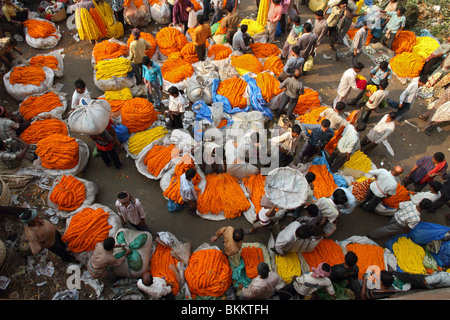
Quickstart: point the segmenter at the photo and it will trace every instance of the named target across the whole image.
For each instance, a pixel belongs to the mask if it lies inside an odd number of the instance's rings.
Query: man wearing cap
[[[28,239],[31,251],[33,255],[40,253],[43,249],[47,249],[60,257],[64,262],[79,263],[66,249],[66,244],[61,239],[61,235],[56,226],[45,220],[42,220],[38,215],[37,210],[33,209],[26,209],[20,216],[21,219],[25,226],[24,231],[25,235]]]
[[[239,289],[241,289],[242,293],[239,297],[240,300],[251,300],[268,299],[274,295],[275,288],[281,281],[281,277],[276,273],[270,270],[270,268],[268,264],[264,262],[260,262],[257,267],[258,276],[252,279],[251,283],[246,287],[243,286],[243,284],[239,284]]]
[[[139,85],[143,83],[142,76],[142,60],[145,55],[146,50],[151,49],[151,44],[144,39],[140,37],[140,30],[135,27],[132,31],[132,35],[134,39],[130,44],[129,51],[129,59],[131,62],[131,66],[135,75],[136,80],[136,84]]]

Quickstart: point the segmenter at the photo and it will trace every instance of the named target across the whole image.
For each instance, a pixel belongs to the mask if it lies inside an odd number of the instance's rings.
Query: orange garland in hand
[[[258,276],[257,267],[260,262],[264,262],[264,257],[262,249],[258,247],[250,246],[246,246],[241,249],[241,257],[243,258],[245,266],[246,274],[250,279],[252,279]]]
[[[228,173],[222,173],[220,174],[214,173],[206,176],[206,185],[205,189],[197,201],[197,209],[199,213],[206,214],[211,213],[217,215],[221,212],[223,212],[226,218],[232,219],[240,216],[242,212],[246,211],[250,208],[250,204],[238,183],[238,179],[232,176]]]
[[[38,143],[42,139],[47,137],[50,135],[55,134],[68,135],[68,130],[66,124],[62,121],[58,119],[45,119],[41,120],[35,121],[21,133],[19,137],[28,144],[34,144]]]
[[[241,109],[245,108],[247,105],[247,100],[244,96],[246,89],[247,85],[246,81],[240,78],[234,77],[235,78],[226,79],[220,82],[217,89],[217,93],[224,96],[229,100],[232,107],[237,107]]]
[[[109,213],[100,208],[94,209],[87,207],[82,210],[73,216],[66,231],[61,240],[64,242],[68,243],[68,249],[73,252],[77,253],[94,250],[97,243],[105,240],[109,235],[109,231],[112,227],[108,222]]]
[[[14,67],[10,75],[10,79],[9,80],[11,84],[15,84],[30,85],[40,86],[42,82],[45,82],[46,75],[44,71],[41,67],[34,66],[20,66]]]
[[[49,112],[55,108],[63,106],[63,104],[58,96],[54,92],[50,92],[39,96],[30,96],[23,101],[19,107],[19,111],[24,118],[24,119],[28,121],[35,117],[41,113],[45,112]]]
[[[203,296],[221,297],[232,284],[232,270],[227,258],[224,253],[216,249],[204,249],[193,252],[189,259],[188,265],[185,271],[185,279],[193,298],[194,298],[198,295]]]
[[[166,146],[154,145],[151,150],[149,150],[144,160],[144,164],[146,165],[149,172],[156,177],[160,174],[161,170],[168,164],[170,160],[178,156],[179,151],[174,144],[170,144],[172,145]]]
[[[132,133],[142,131],[150,127],[157,119],[157,115],[155,110],[153,106],[146,98],[137,97],[126,101],[122,107],[121,113],[122,117],[122,124],[126,126],[131,134]]]
[[[319,93],[309,88],[305,88],[304,90],[304,94],[299,96],[299,98],[293,112],[294,114],[301,115],[305,114],[308,110],[319,107],[321,106],[321,102],[319,97]]]
[[[168,246],[165,246],[158,242],[155,250],[151,257],[150,264],[150,270],[153,277],[165,278],[166,283],[171,286],[172,294],[177,295],[179,291],[179,285],[176,276],[173,271],[168,267],[172,264],[176,267],[178,261],[171,254],[172,248]]]
[[[67,211],[72,211],[78,209],[82,205],[85,200],[86,194],[86,189],[84,184],[78,179],[71,175],[63,175],[57,185],[53,189],[49,196],[50,201],[58,205],[58,210]]]

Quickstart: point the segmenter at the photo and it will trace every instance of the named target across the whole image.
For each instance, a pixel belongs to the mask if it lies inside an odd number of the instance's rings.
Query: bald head
[[[153,278],[150,272],[148,271],[147,271],[143,273],[142,277],[142,281],[145,286],[149,286],[152,285],[153,281]]]
[[[392,169],[392,174],[393,176],[397,176],[403,173],[404,169],[402,166],[395,166],[393,170]]]

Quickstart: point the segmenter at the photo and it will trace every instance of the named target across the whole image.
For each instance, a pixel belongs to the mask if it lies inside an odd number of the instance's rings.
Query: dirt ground
[[[117,193],[125,189],[141,200],[147,213],[146,221],[152,232],[169,231],[181,241],[191,243],[193,250],[206,241],[221,227],[227,225],[248,228],[250,225],[244,217],[218,222],[192,217],[184,211],[169,213],[158,181],[149,180],[137,171],[133,159],[127,158],[123,152],[121,158],[124,164],[121,170],[105,167],[100,158],[91,158],[81,177],[96,183],[99,189],[96,202],[113,208]],[[9,278],[10,282],[5,290],[0,290],[0,299],[51,300],[56,293],[67,289],[67,264],[51,253],[30,260],[30,253],[23,235],[23,227],[16,217],[0,215],[1,230],[0,237],[6,244],[15,243],[0,271],[0,275]],[[425,101],[418,101],[405,118],[413,124],[419,127],[420,131],[405,122],[398,124],[395,132],[389,139],[395,151],[395,157],[390,156],[388,152],[381,146],[368,155],[377,166],[389,169],[396,165],[404,165],[406,173],[412,168],[416,160],[425,155],[430,155],[440,150],[450,159],[450,141],[448,133],[449,125],[441,125],[442,132],[435,131],[431,137],[423,133],[424,123],[416,117],[427,108]],[[55,79],[55,83],[62,83],[69,102],[74,89],[73,82],[80,77],[85,81],[94,98],[103,94],[94,84],[91,57],[93,45],[85,41],[78,42],[72,37],[76,35],[76,30],[68,30],[65,22],[57,23],[62,33],[62,38],[55,49],[64,48],[64,77]],[[333,54],[328,48],[328,39],[318,48],[313,70],[301,80],[305,85],[319,92],[324,104],[331,104],[336,94],[337,85],[342,74],[350,65],[350,59],[337,62],[324,58]],[[370,231],[387,223],[389,218],[367,213],[356,208],[352,214],[340,218],[337,230],[330,238],[340,241],[354,235],[365,235]],[[39,186],[39,181],[32,180],[26,188],[11,190],[16,197],[18,206],[29,204],[40,209],[41,214],[47,210],[46,199],[48,191]],[[242,18],[256,19],[256,5],[254,0],[242,0],[238,8]],[[421,220],[446,225],[444,215],[449,209],[445,207],[434,214],[424,213]],[[255,234],[246,237],[245,242],[260,242],[267,244],[270,234],[269,230],[262,230]],[[0,93],[1,104],[12,110],[18,110],[18,103],[9,97],[2,86]],[[91,286],[82,284],[79,294],[79,300],[97,299],[97,295]],[[405,87],[394,77],[389,86],[390,97],[397,99]],[[26,59],[39,53],[51,51],[32,49],[24,43],[19,43]],[[366,65],[361,74],[367,77],[371,68],[375,64],[364,54],[360,60]],[[314,16],[306,6],[299,6],[300,13],[303,23]],[[49,262],[53,263],[54,273],[49,276],[44,274],[38,275],[35,271],[42,271],[41,267],[49,266]],[[141,30],[154,34],[163,26],[152,23]],[[372,116],[368,130],[390,109],[376,113]],[[126,26],[125,34],[120,40],[126,42],[130,33],[130,27]],[[81,139],[87,143],[92,151],[94,146],[90,139],[82,135]],[[61,219],[57,224],[62,233],[66,224]],[[283,46],[285,36],[277,38],[279,46]],[[281,221],[282,225],[288,224],[292,219],[288,217]],[[345,46],[339,46],[339,50],[346,50]],[[215,244],[222,248],[220,241]],[[386,238],[378,244],[383,245]],[[32,8],[38,4],[32,2]]]

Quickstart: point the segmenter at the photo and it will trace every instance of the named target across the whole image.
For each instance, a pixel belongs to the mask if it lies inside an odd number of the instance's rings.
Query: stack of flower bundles
[[[74,168],[79,163],[79,145],[75,138],[72,138],[66,135],[58,134],[53,134],[43,139],[42,139],[37,143],[36,154],[40,157],[43,167],[47,169],[61,169],[61,170]]]
[[[155,110],[152,104],[148,100],[144,98],[137,97],[126,101],[123,106],[121,111],[122,119],[122,124],[126,126],[130,133],[134,133],[145,130],[151,126],[157,119],[157,115]]]

